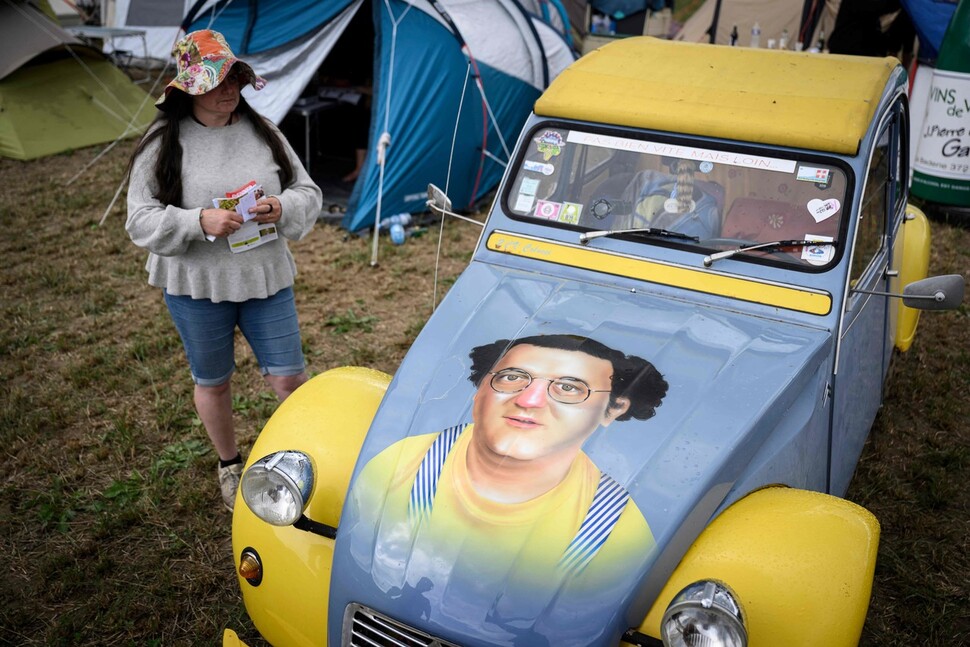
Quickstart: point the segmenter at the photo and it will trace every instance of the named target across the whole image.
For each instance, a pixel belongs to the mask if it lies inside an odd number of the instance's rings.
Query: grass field
[[[0,470],[0,551],[5,565],[0,586],[0,645],[214,645],[225,627],[233,627],[252,645],[260,642],[242,607],[230,553],[230,518],[221,505],[215,478],[215,457],[192,408],[192,387],[180,344],[157,290],[146,286],[143,253],[130,243],[124,231],[123,200],[98,224],[118,185],[130,142],[103,157],[68,187],[67,182],[100,151],[94,148],[27,163],[0,160],[2,317],[0,321]],[[872,510],[882,521],[883,536],[864,645],[954,645],[970,643],[970,545],[970,495],[966,486],[970,461],[970,340],[967,306],[955,312],[924,313],[915,347],[897,360],[885,402],[848,497]],[[322,224],[305,240],[292,246],[301,273],[295,285],[310,371],[354,363],[393,372],[432,310],[437,231],[395,247],[383,243],[379,268],[369,268],[370,242]],[[242,352],[234,382],[234,408],[242,445],[247,448],[277,404],[261,382],[253,358]],[[449,222],[444,230],[437,298],[466,264],[479,231],[472,224]],[[970,274],[970,232],[935,224],[932,272]]]

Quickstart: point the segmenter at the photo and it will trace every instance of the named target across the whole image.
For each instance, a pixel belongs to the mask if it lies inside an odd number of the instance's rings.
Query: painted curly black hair
[[[477,387],[501,358],[513,347],[524,344],[562,350],[583,352],[594,357],[610,361],[613,367],[612,384],[610,395],[610,407],[617,407],[617,398],[624,397],[630,401],[630,408],[615,419],[620,421],[632,418],[643,420],[651,418],[667,393],[668,384],[660,373],[650,362],[639,357],[625,354],[588,337],[564,334],[553,334],[525,337],[513,340],[500,340],[473,348],[469,355],[472,361],[469,379]]]

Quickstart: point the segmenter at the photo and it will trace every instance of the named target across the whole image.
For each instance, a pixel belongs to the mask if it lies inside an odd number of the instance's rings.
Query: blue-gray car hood
[[[676,562],[711,517],[746,490],[774,481],[803,486],[818,475],[800,474],[795,460],[790,475],[760,474],[764,454],[798,446],[805,428],[820,424],[832,342],[829,331],[772,317],[697,305],[678,295],[664,297],[472,263],[424,329],[395,376],[371,428],[355,470],[336,541],[330,597],[330,644],[341,644],[339,623],[349,602],[358,602],[428,633],[461,645],[613,645],[628,627],[636,626]],[[420,532],[406,529],[415,516],[400,509],[406,497],[415,498],[421,478],[391,474],[414,456],[388,453],[472,421],[472,398],[477,388],[469,379],[471,349],[498,340],[564,333],[583,336],[650,362],[663,376],[669,387],[653,418],[618,421],[593,433],[581,450],[595,466],[627,493],[647,524],[654,541],[642,541],[642,550],[626,557],[622,577],[601,581],[594,577],[599,554],[586,567],[588,573],[574,578],[537,572],[537,590],[517,590],[521,576],[540,560],[511,556],[507,564],[475,563],[476,555],[453,546],[475,546],[462,531],[451,530],[446,550],[422,550]],[[437,497],[432,477],[427,499]],[[490,528],[496,539],[502,529]]]

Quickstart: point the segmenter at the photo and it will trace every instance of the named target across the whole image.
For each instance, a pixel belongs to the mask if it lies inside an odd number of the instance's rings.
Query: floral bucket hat
[[[175,58],[177,73],[174,79],[167,86],[155,104],[161,109],[172,88],[176,88],[192,96],[202,95],[217,87],[226,78],[233,67],[237,65],[242,73],[241,82],[250,84],[256,90],[262,89],[266,83],[265,79],[258,76],[249,65],[235,57],[222,34],[211,30],[199,30],[188,34],[176,43],[172,53]]]

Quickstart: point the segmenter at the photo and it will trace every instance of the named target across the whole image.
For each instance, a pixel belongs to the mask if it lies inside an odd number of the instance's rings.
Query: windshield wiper
[[[769,250],[773,248],[819,245],[837,246],[838,241],[798,240],[781,240],[740,246],[734,249],[714,253],[704,257],[703,261],[704,267],[710,267],[714,261],[729,258],[739,253],[756,250]]]
[[[579,237],[579,242],[585,245],[592,239],[600,237],[624,234],[663,237],[687,240],[695,242],[699,242],[699,237],[659,228],[638,228],[615,230],[600,230],[581,233]]]

